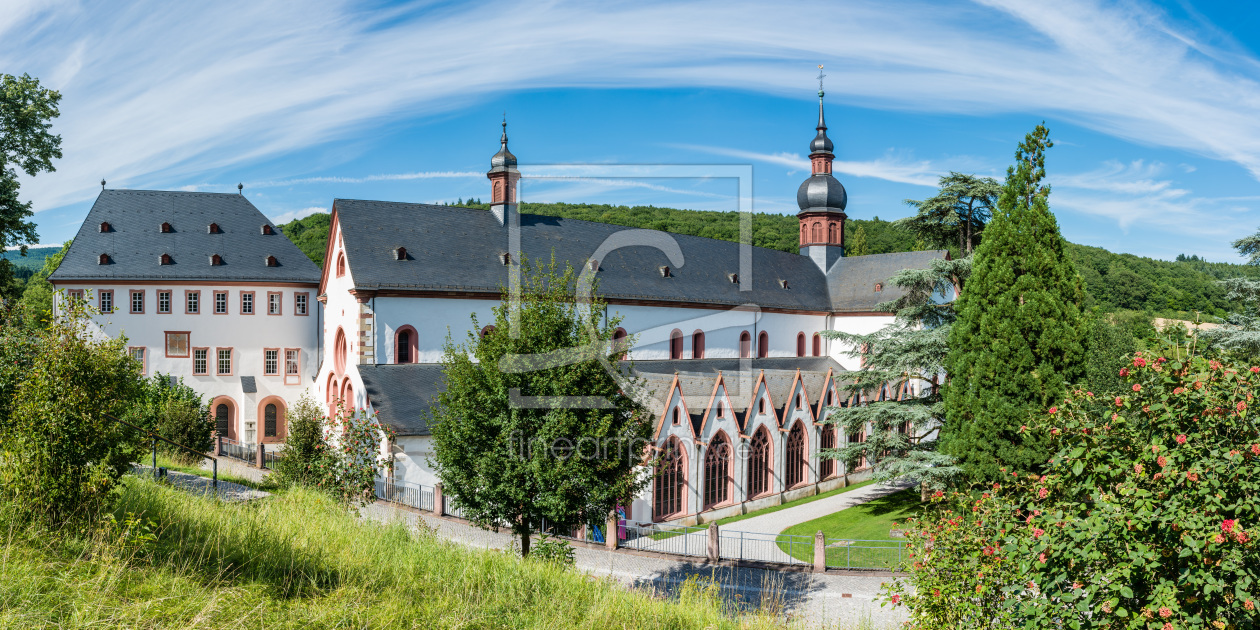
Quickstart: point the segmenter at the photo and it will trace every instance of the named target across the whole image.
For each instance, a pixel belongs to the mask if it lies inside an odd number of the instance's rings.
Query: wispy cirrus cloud
[[[1260,64],[1253,55],[1194,24],[1176,23],[1150,5],[1077,0],[1048,3],[996,0],[962,3],[809,2],[782,4],[704,0],[664,3],[503,5],[490,12],[478,6],[407,4],[388,9],[345,2],[284,4],[235,0],[206,4],[147,1],[124,4],[10,2],[0,17],[0,67],[41,76],[66,96],[57,128],[66,143],[59,171],[23,184],[40,211],[90,198],[102,174],[118,185],[187,180],[221,168],[298,151],[394,121],[450,112],[491,93],[553,87],[720,87],[784,95],[800,93],[802,67],[824,61],[833,94],[852,104],[898,110],[980,115],[1013,112],[1056,115],[1122,139],[1236,162],[1260,178]],[[876,162],[837,163],[844,173],[925,186],[938,174],[929,165]],[[796,165],[797,156],[771,154],[765,161]],[[826,26],[820,38],[806,24]]]
[[[838,160],[833,161],[833,172],[860,177],[869,177],[899,183],[933,187],[938,185],[939,177],[948,171],[925,160],[903,160],[890,155],[876,160],[860,161],[850,161]],[[810,171],[810,162],[808,158],[799,154],[783,152],[773,153],[765,153],[729,148],[694,145],[672,145],[681,148],[739,159],[784,166],[794,171]]]

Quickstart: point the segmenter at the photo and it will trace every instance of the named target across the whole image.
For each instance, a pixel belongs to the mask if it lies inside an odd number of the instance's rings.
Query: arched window
[[[763,414],[765,413],[766,405],[766,401],[764,397],[763,398],[759,398],[758,403],[758,413]]]
[[[807,228],[806,224],[802,223],[800,227],[801,229],[800,241],[803,244],[808,242],[807,233]]]
[[[274,403],[270,403],[265,406],[264,413],[264,437],[276,437],[277,431],[277,408]]]
[[[803,409],[803,394],[798,393],[796,397],[796,409],[799,410]]]
[[[812,355],[816,357],[821,355],[821,349],[822,345],[821,341],[821,337],[819,334],[815,333],[812,340]]]
[[[747,494],[748,500],[771,491],[771,468],[772,464],[769,433],[763,425],[754,435],[751,445],[748,463]]]
[[[628,354],[628,341],[627,343],[628,333],[624,328],[619,327],[614,331],[613,338],[613,352],[618,355],[619,360],[624,360]]]
[[[342,399],[343,407],[350,412],[354,412],[355,404],[352,385],[349,379],[346,379],[343,385]]]
[[[821,481],[835,475],[836,467],[836,460],[830,457],[826,457],[820,453],[820,468],[819,477]],[[821,449],[834,449],[836,446],[836,430],[835,425],[828,425],[822,430],[821,443]]]
[[[722,401],[718,401],[716,409],[716,415],[719,419],[724,417],[724,407]]]
[[[227,437],[229,430],[229,415],[230,411],[228,405],[224,403],[221,403],[216,406],[215,412],[216,428],[216,433],[220,436]]]
[[[683,336],[680,330],[676,329],[670,333],[670,359],[675,360],[682,359],[683,353]]]
[[[725,503],[730,499],[731,471],[731,460],[732,450],[724,432],[719,434],[711,441],[705,455],[704,469],[705,469],[704,505],[706,509]]]
[[[680,410],[677,406],[672,409],[672,425],[680,425]]]
[[[338,254],[336,265],[336,277],[344,277],[346,270],[346,264],[345,259],[344,252]]]
[[[347,340],[343,329],[339,327],[335,336],[334,347],[334,366],[337,373],[341,374],[345,372],[345,367],[347,363],[348,353]]]
[[[335,415],[336,407],[336,402],[339,391],[339,385],[335,380],[334,375],[330,373],[326,385],[326,403],[328,411],[327,414],[330,418]]]
[[[705,346],[705,336],[703,331],[698,330],[693,333],[692,352],[692,359],[699,359],[704,358]]]
[[[823,241],[822,226],[820,222],[814,222],[812,226],[812,242],[818,243]]]
[[[488,335],[495,331],[495,325],[488,325],[483,327],[479,333],[479,337],[484,339]]]
[[[759,332],[757,354],[758,358],[764,358],[768,357],[769,349],[769,337],[766,331]]]
[[[833,392],[829,387],[826,393],[825,406],[832,406],[833,396]]]
[[[396,363],[403,364],[414,362],[415,358],[412,351],[412,342],[413,338],[412,331],[408,328],[398,330],[396,344]]]
[[[803,483],[806,479],[806,438],[802,422],[797,421],[789,433],[786,449],[785,466],[784,474],[785,478],[785,489],[789,489]]]
[[[747,330],[740,333],[740,358],[751,358],[751,335]]]
[[[802,357],[806,356],[806,338],[803,332],[798,333],[796,348],[798,357]]]
[[[670,438],[656,466],[657,472],[655,479],[653,496],[654,502],[653,513],[655,521],[662,521],[686,511],[685,503],[686,471],[685,452],[676,438]]]
[[[840,242],[837,238],[837,224],[833,222],[828,224],[828,243],[833,244],[837,244]]]

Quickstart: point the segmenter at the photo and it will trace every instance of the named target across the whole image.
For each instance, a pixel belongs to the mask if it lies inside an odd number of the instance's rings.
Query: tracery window
[[[684,498],[686,478],[685,454],[678,439],[670,438],[656,466],[657,472],[655,479],[653,496],[654,500],[653,512],[655,520],[662,521],[685,510]]]
[[[821,439],[821,449],[832,449],[836,447],[836,430],[835,425],[829,425],[823,428]],[[820,479],[826,479],[835,475],[836,467],[836,460],[828,457],[824,457],[820,455],[820,471],[819,475]]]
[[[748,464],[747,498],[751,499],[770,491],[771,469],[770,435],[764,426],[757,431],[752,439]]]
[[[806,446],[803,425],[798,420],[789,433],[786,449],[785,466],[784,474],[785,478],[785,488],[791,488],[800,484],[805,480],[806,466]]]
[[[731,474],[731,456],[732,450],[729,442],[724,433],[720,433],[710,444],[705,455],[705,475],[704,504],[706,509],[726,502],[730,499],[729,493]]]

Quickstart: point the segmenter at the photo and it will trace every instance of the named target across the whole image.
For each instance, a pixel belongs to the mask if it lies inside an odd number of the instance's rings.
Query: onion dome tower
[[[810,144],[811,176],[800,185],[797,192],[798,216],[800,227],[799,252],[809,257],[826,273],[843,254],[843,238],[847,193],[843,185],[832,176],[833,143],[828,136],[824,117],[822,80],[824,76],[820,64],[819,85],[819,114],[816,136]]]
[[[492,184],[491,199],[491,210],[499,221],[501,225],[505,224],[509,212],[516,210],[517,200],[516,187],[521,175],[517,167],[517,158],[509,150],[507,145],[508,141],[506,133],[506,118],[502,121],[501,149],[491,158],[491,169],[486,173]]]

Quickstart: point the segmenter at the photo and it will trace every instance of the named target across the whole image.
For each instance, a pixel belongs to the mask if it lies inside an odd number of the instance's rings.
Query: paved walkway
[[[215,487],[212,479],[191,474],[174,471],[168,471],[167,480],[176,488],[199,494],[215,494]],[[268,492],[257,490],[240,484],[219,480],[217,494],[219,498],[225,501],[243,501],[270,496]],[[152,467],[133,464],[133,471],[138,475],[142,475],[152,478]]]
[[[576,568],[588,574],[612,579],[624,585],[670,596],[690,577],[699,576],[717,581],[727,602],[738,607],[758,607],[774,599],[780,603],[786,617],[804,621],[807,627],[893,629],[906,620],[903,610],[884,607],[874,600],[884,583],[894,578],[866,575],[824,574],[717,565],[625,551],[614,551],[582,545],[574,545]],[[363,509],[364,517],[382,521],[401,520],[417,530],[422,525],[442,538],[475,547],[498,549],[510,548],[515,539],[509,534],[482,530],[458,521],[440,518],[384,502],[378,502]]]
[[[237,477],[250,480],[256,483],[262,483],[270,471],[265,469],[259,469],[244,462],[236,459],[224,456],[218,456],[218,470],[220,474],[230,474]],[[204,470],[210,471],[212,468],[211,462],[207,459],[203,459],[201,465]]]

